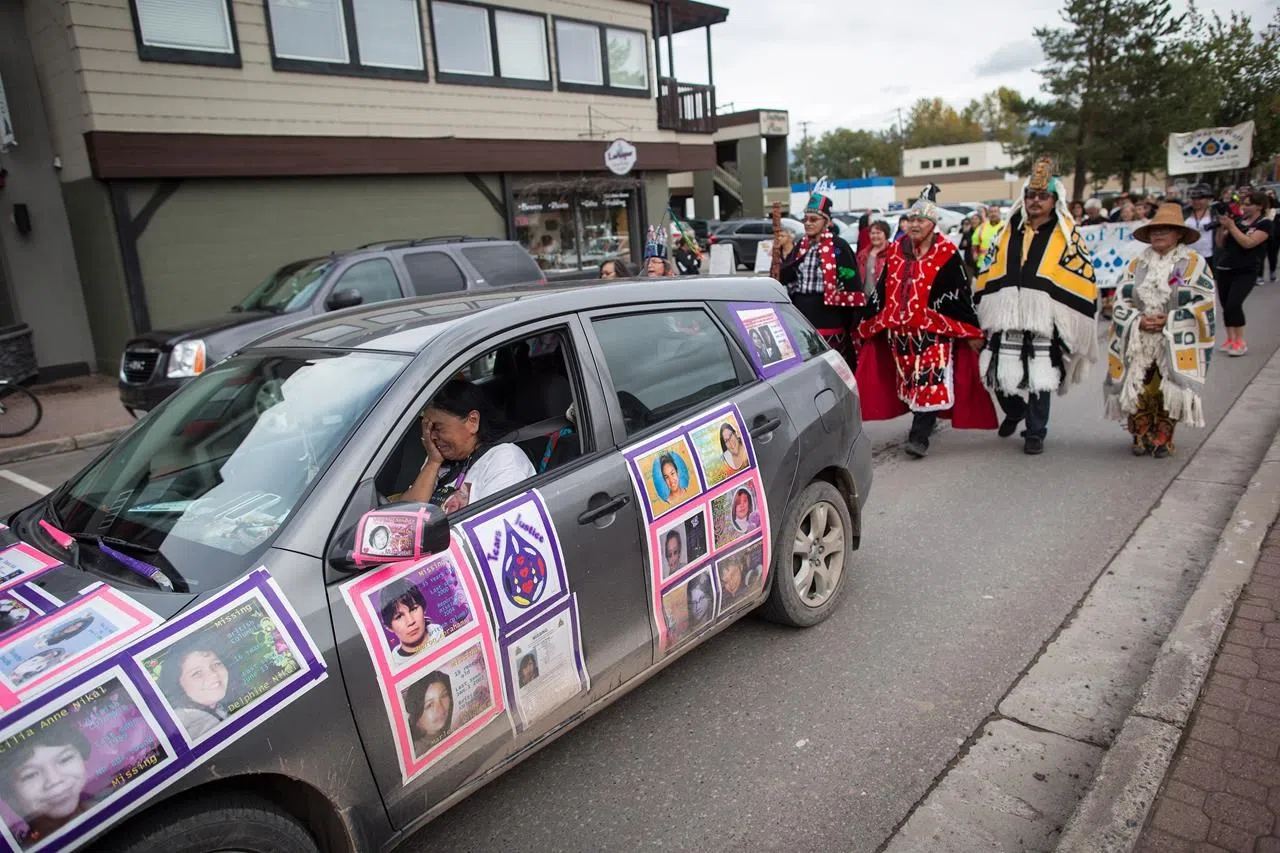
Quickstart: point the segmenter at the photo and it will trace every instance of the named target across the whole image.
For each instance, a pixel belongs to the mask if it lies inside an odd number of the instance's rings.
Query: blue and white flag
[[[1174,133],[1169,136],[1167,150],[1167,174],[1174,175],[1241,169],[1248,167],[1252,156],[1252,148],[1255,125],[1252,120],[1232,127],[1207,128],[1187,133]]]

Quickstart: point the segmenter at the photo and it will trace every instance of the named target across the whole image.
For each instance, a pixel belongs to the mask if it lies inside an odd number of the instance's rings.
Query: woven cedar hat
[[[1186,244],[1194,244],[1201,236],[1199,230],[1186,226],[1183,216],[1181,206],[1175,202],[1167,202],[1159,205],[1156,215],[1146,224],[1134,231],[1133,238],[1141,242],[1150,243],[1150,232],[1156,228],[1171,228],[1180,232],[1180,242]]]

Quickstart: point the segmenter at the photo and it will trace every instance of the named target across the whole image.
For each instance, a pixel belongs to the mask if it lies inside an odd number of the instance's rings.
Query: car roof
[[[514,244],[514,241],[491,237],[477,237],[453,235],[447,236],[412,238],[394,238],[371,242],[352,248],[335,250],[330,253],[329,259],[336,259],[381,252],[417,248],[445,247],[456,245],[489,245]]]
[[[713,300],[788,302],[787,292],[780,284],[764,276],[716,277],[695,277],[626,280],[614,283],[581,281],[502,288],[443,297],[412,298],[337,311],[298,323],[254,341],[247,350],[290,348],[359,349],[415,354],[448,328],[465,324],[482,337],[515,326],[560,314],[621,306]]]

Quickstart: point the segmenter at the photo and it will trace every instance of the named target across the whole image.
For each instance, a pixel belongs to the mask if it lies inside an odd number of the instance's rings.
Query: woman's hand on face
[[[444,460],[442,454],[436,445],[431,434],[431,424],[426,422],[426,428],[422,433],[422,442],[427,454],[427,462],[430,463],[442,464]]]

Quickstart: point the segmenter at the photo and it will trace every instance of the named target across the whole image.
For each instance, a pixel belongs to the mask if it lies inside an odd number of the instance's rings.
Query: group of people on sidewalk
[[[1011,437],[1021,426],[1026,454],[1043,453],[1052,397],[1081,384],[1098,358],[1097,288],[1090,255],[1067,206],[1065,189],[1048,159],[1040,159],[1003,225],[984,236],[989,245],[976,278],[959,248],[938,231],[937,187],[930,185],[906,213],[904,236],[892,241],[882,227],[857,256],[831,226],[831,199],[818,188],[811,195],[804,215],[805,237],[788,249],[779,274],[795,305],[856,371],[864,420],[882,420],[913,413],[905,454],[923,459],[940,416],[961,429],[997,429],[1000,437]],[[1123,423],[1132,437],[1132,453],[1163,458],[1174,452],[1174,425],[1204,426],[1202,393],[1215,343],[1215,278],[1206,259],[1193,248],[1202,232],[1186,224],[1181,205],[1166,202],[1133,237],[1147,245],[1129,265],[1117,292],[1106,348],[1107,368],[1103,391],[1106,415]],[[1258,246],[1258,230],[1234,220],[1214,234],[1218,252],[1249,254]],[[1243,333],[1243,318],[1227,312],[1226,325]],[[1218,286],[1225,304],[1235,281],[1224,283],[1219,272]],[[998,419],[989,391],[993,392],[1004,416]]]

